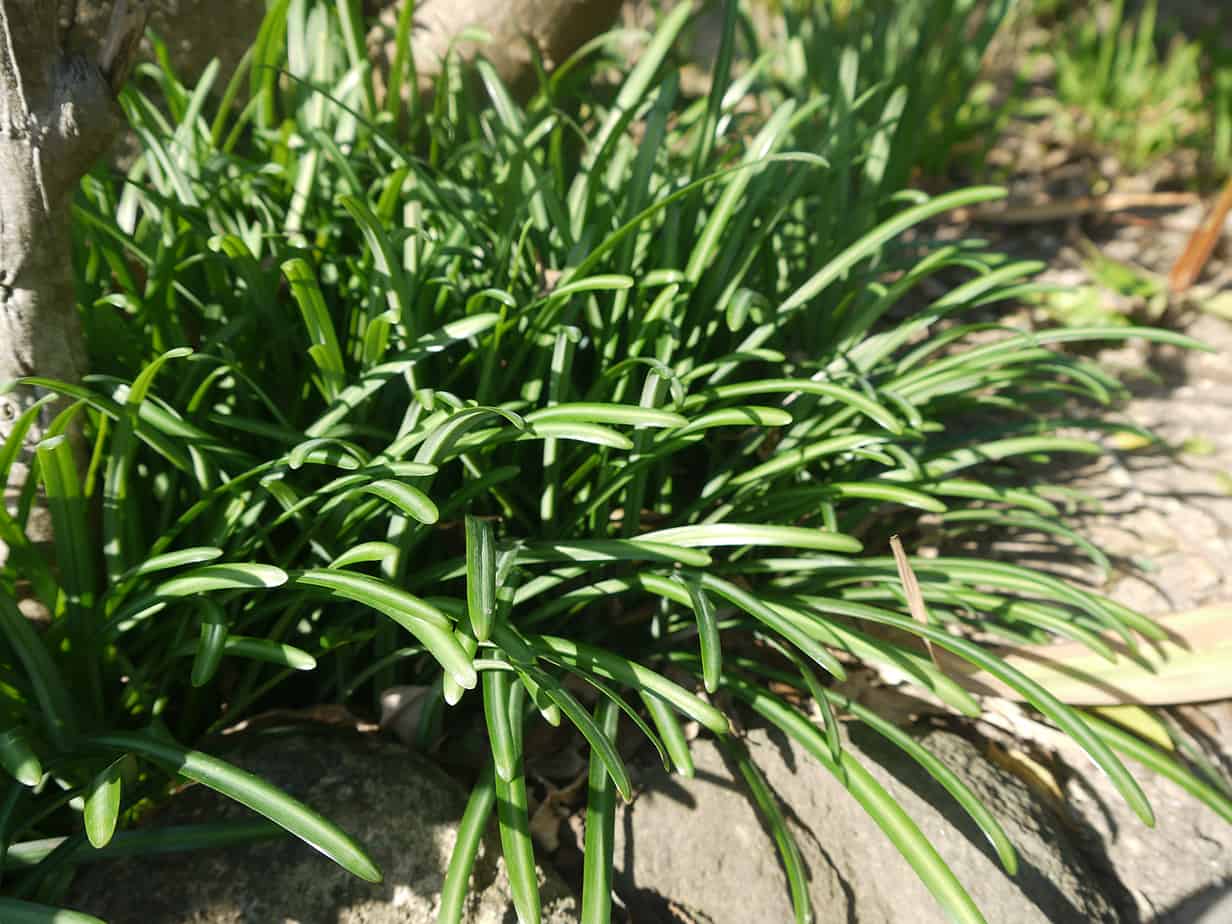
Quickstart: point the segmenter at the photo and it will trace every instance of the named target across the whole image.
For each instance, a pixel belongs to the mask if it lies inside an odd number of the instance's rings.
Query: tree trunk
[[[115,95],[128,74],[145,22],[144,0],[116,0],[109,27],[89,58],[65,52],[57,4],[48,0],[0,0],[0,383],[35,374],[70,381],[78,380],[84,371],[84,351],[77,314],[71,263],[70,202],[80,178],[109,146],[122,123]],[[5,488],[5,506],[11,508],[27,478],[32,451],[62,404],[46,405],[25,440],[25,447]],[[37,389],[21,388],[0,395],[0,442],[7,438],[19,416],[38,399]],[[45,511],[36,511],[28,530],[31,541],[46,541],[50,535]]]
[[[219,92],[256,37],[267,8],[266,0],[150,0],[148,29],[166,44],[169,58],[179,78],[189,86],[193,86],[209,63],[216,58],[220,61],[220,75],[214,86]],[[77,10],[72,38],[87,43],[97,42],[105,34],[109,23],[111,0],[77,0]],[[148,60],[153,59],[146,42],[142,57]]]
[[[584,42],[610,26],[621,6],[621,0],[417,0],[414,12],[413,47],[417,66],[427,81],[434,77],[453,40],[465,29],[475,27],[491,35],[490,43],[463,42],[458,51],[468,59],[479,50],[492,61],[503,79],[513,87],[534,80],[528,40],[535,43],[549,67],[561,62]],[[211,59],[218,57],[222,68],[216,87],[223,85],[255,37],[266,8],[265,0],[152,0],[149,26],[166,43],[172,63],[182,79],[192,86]],[[377,56],[378,72],[389,63],[387,49],[403,0],[361,0],[364,14],[377,22],[368,39]],[[79,0],[74,34],[88,41],[101,36],[107,24],[108,0]]]
[[[562,62],[588,40],[604,31],[613,22],[623,0],[449,0],[419,0],[414,11],[413,51],[423,93],[429,89],[456,37],[469,28],[486,32],[491,41],[458,43],[457,51],[467,60],[478,54],[486,56],[506,84],[524,92],[534,84],[531,47],[535,46],[549,70]],[[370,34],[369,41],[386,66],[392,57],[391,42],[400,4],[382,0],[370,0],[370,5],[383,9],[378,29]]]

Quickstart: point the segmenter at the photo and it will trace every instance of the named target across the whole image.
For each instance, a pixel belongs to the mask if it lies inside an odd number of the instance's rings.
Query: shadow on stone
[[[375,885],[357,879],[292,837],[243,847],[108,862],[83,871],[69,896],[70,906],[118,924],[263,924],[290,919],[303,924],[423,924],[435,921],[440,891],[467,795],[454,780],[401,745],[381,737],[297,727],[288,733],[238,736],[220,756],[263,777],[312,807],[357,839],[382,870],[385,881]],[[491,830],[476,861],[464,919],[472,924],[503,924],[510,910],[509,883]],[[149,822],[151,827],[253,817],[246,809],[196,785],[174,799]],[[561,879],[546,869],[539,875],[545,922],[563,924],[576,920],[576,903]]]
[[[1003,823],[1019,850],[1021,873],[1012,880],[1001,871],[983,837],[946,794],[911,760],[883,743],[859,733],[845,745],[916,822],[987,915],[1003,924],[1050,924],[1055,921],[1114,922],[1119,920],[1086,856],[1021,781],[989,764],[979,750],[960,736],[934,730],[921,742],[958,773]],[[623,808],[617,838],[617,882],[632,893],[670,896],[708,915],[716,924],[793,919],[785,876],[772,840],[711,741],[695,742],[696,780],[670,779],[660,772],[647,775],[645,793],[630,807]],[[751,754],[779,799],[800,847],[817,920],[886,924],[903,920],[902,909],[911,908],[911,921],[929,924],[945,920],[945,915],[906,861],[840,783],[785,737],[755,728],[746,738]],[[689,811],[677,793],[682,788],[690,792],[697,809]]]
[[[1191,895],[1175,906],[1165,911],[1152,920],[1149,924],[1224,924],[1232,920],[1232,879],[1222,883],[1210,886]]]

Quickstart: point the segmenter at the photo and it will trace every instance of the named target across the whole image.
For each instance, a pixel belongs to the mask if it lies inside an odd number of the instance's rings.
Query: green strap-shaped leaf
[[[1091,730],[1077,711],[1063,703],[1042,686],[1000,658],[976,644],[895,614],[869,607],[863,618],[895,627],[923,637],[980,667],[1021,694],[1025,700],[1041,712],[1078,743],[1099,768],[1105,772],[1114,786],[1139,818],[1147,825],[1154,825],[1154,814],[1140,786],[1103,740]]]
[[[151,557],[133,568],[123,578],[137,577],[194,564],[216,560],[224,554],[222,549],[210,546],[188,548]]]
[[[780,316],[785,316],[802,308],[828,286],[860,261],[880,250],[883,245],[911,227],[941,213],[960,207],[1003,197],[1005,191],[992,187],[973,187],[934,198],[904,211],[890,218],[867,233],[828,263],[787,298],[777,309]]]
[[[69,751],[68,740],[78,728],[78,718],[73,703],[59,671],[44,644],[43,638],[36,634],[30,621],[23,615],[9,595],[0,593],[0,633],[21,662],[39,707],[38,713],[43,722],[48,737],[59,750]]]
[[[712,591],[733,605],[744,611],[805,654],[839,681],[846,679],[846,673],[841,663],[815,636],[797,626],[777,609],[769,605],[755,595],[731,582],[711,574],[702,574],[699,579],[702,587]]]
[[[70,613],[82,618],[92,609],[95,590],[94,558],[86,520],[85,501],[71,446],[66,436],[56,436],[42,441],[37,448],[38,461],[52,518],[57,560],[68,601]]]
[[[212,449],[224,449],[205,433],[162,412],[151,410],[151,405],[145,404],[142,411],[141,424],[137,431],[138,438],[142,440],[182,471],[191,471],[191,458],[184,448],[172,435],[198,440]],[[124,412],[123,406],[112,399],[83,386],[41,377],[33,376],[20,379],[19,384],[45,389],[86,403],[93,409],[113,420],[122,419]]]
[[[605,762],[592,751],[589,768],[585,829],[582,903],[581,924],[608,924],[611,916],[615,835],[615,787]],[[597,705],[594,721],[600,732],[615,746],[620,710],[612,699],[604,699]]]
[[[851,554],[862,551],[862,544],[854,537],[818,529],[745,523],[716,523],[685,526],[656,531],[638,536],[639,540],[693,548],[727,546],[776,546]]]
[[[888,437],[870,433],[853,433],[809,442],[803,446],[784,451],[780,450],[770,460],[746,470],[731,479],[730,484],[734,487],[752,483],[763,483],[772,476],[791,472],[823,457],[875,447],[889,441]]]
[[[632,801],[632,786],[624,765],[609,736],[603,733],[595,721],[570,692],[551,676],[532,667],[518,667],[518,674],[528,674],[547,695],[573,723],[590,745],[592,754],[596,755],[611,776],[618,791],[627,803]]]
[[[510,780],[502,780],[498,772],[494,781],[496,791],[498,826],[513,902],[520,924],[540,924],[541,908],[532,840],[530,832],[526,782],[523,767],[522,729],[525,688],[519,684],[512,684],[508,701],[508,720],[514,757],[515,772]]]
[[[759,406],[742,406],[712,411],[690,420],[687,425],[669,434],[664,438],[674,438],[719,427],[787,427],[794,421],[792,415],[784,409]]]
[[[183,597],[218,591],[264,589],[279,587],[287,582],[287,573],[273,565],[236,562],[231,563],[207,565],[170,579],[156,586],[153,592],[156,597]]]
[[[726,733],[730,726],[727,718],[722,712],[651,669],[601,648],[557,637],[528,635],[525,640],[537,654],[581,672],[589,673],[624,684],[640,691],[648,691],[657,695],[683,714],[697,721],[709,729],[720,734]]]
[[[357,470],[367,462],[367,455],[361,447],[349,441],[335,438],[311,438],[297,445],[287,456],[287,464],[293,470],[299,470],[305,463],[327,465],[349,471]]]
[[[470,876],[490,817],[496,802],[496,792],[493,767],[490,763],[484,769],[472,790],[462,817],[441,892],[440,908],[437,918],[437,924],[460,924],[463,912],[465,899],[468,893]]]
[[[588,207],[595,183],[592,178],[610,152],[610,148],[626,123],[632,119],[638,106],[653,86],[659,69],[689,17],[692,9],[683,2],[664,17],[655,35],[624,82],[614,102],[589,147],[583,166],[572,183],[568,197],[572,237],[580,241],[586,222]],[[584,272],[578,268],[577,275],[584,276]]]
[[[1016,875],[1018,868],[1017,856],[1011,841],[1000,823],[963,781],[962,779],[926,749],[892,723],[883,719],[873,711],[843,696],[826,691],[827,701],[851,712],[855,717],[902,750],[922,767],[950,793],[982,830],[997,853],[1003,867],[1010,876]]]
[[[105,924],[101,919],[80,912],[52,907],[8,898],[0,898],[0,919],[7,924]]]
[[[528,433],[540,437],[570,440],[622,450],[632,450],[633,442],[620,433],[600,425],[572,421],[550,420],[540,420]]]
[[[866,605],[842,599],[811,597],[812,611],[775,601],[773,607],[796,626],[826,644],[847,652],[864,661],[886,665],[911,677],[913,681],[931,692],[956,711],[969,717],[978,717],[982,711],[978,703],[966,689],[942,671],[927,657],[895,643],[876,638],[837,621],[817,619],[817,611],[858,616]]]
[[[484,670],[481,676],[485,718],[496,775],[502,781],[510,781],[520,770],[520,756],[517,750],[509,716],[509,701],[511,688],[516,679],[512,670]]]
[[[810,379],[768,379],[720,386],[713,390],[713,396],[720,400],[751,395],[775,393],[806,394],[827,399],[843,404],[864,415],[895,435],[902,434],[902,424],[889,409],[860,393],[844,386]]]
[[[381,871],[353,839],[312,809],[256,776],[217,758],[144,733],[111,733],[92,737],[88,741],[99,746],[119,751],[129,751],[164,764],[182,776],[200,783],[244,805],[279,825],[354,875],[371,882],[381,882]]]
[[[425,601],[378,579],[341,570],[316,569],[300,573],[294,578],[295,584],[322,588],[339,597],[364,604],[388,616],[416,637],[459,685],[468,690],[477,686],[478,679],[470,656],[454,637],[452,624],[445,614]]]
[[[363,199],[353,195],[343,195],[338,200],[360,226],[377,271],[389,281],[385,286],[387,310],[380,315],[368,319],[368,329],[364,340],[363,358],[364,364],[375,364],[383,358],[388,346],[391,325],[410,322],[410,312],[406,311],[410,295],[410,287],[401,261],[397,257],[391,240],[382,224]],[[336,157],[333,162],[343,164],[348,163],[344,157]]]
[[[25,444],[25,436],[49,403],[55,400],[55,394],[47,394],[37,400],[29,407],[10,425],[11,429],[8,436],[0,447],[0,487],[7,485],[11,468]]]
[[[496,557],[494,531],[490,522],[467,514],[465,521],[466,545],[466,575],[467,607],[471,628],[476,639],[481,642],[488,640],[496,608]]]
[[[1130,757],[1154,772],[1172,781],[1182,789],[1208,806],[1227,822],[1232,824],[1232,799],[1223,791],[1206,783],[1160,749],[1125,730],[1085,710],[1082,713],[1085,722],[1105,741],[1114,749]]]
[[[533,425],[546,422],[560,422],[625,425],[639,427],[671,428],[684,427],[689,423],[687,419],[675,413],[643,407],[628,405],[587,403],[562,403],[534,411],[524,416],[527,423]]]
[[[292,645],[269,639],[228,634],[224,638],[221,648],[221,655],[244,658],[273,664],[299,671],[307,671],[315,669],[317,663],[315,658],[307,652]],[[193,643],[188,643],[174,651],[178,655],[197,655],[201,649]]]
[[[203,608],[200,635],[194,653],[194,659],[191,674],[191,684],[196,687],[205,686],[213,677],[221,661],[228,636],[229,628],[225,612],[220,606],[204,596],[200,602]]]
[[[446,705],[452,706],[457,704],[462,698],[466,691],[451,675],[446,673],[441,676],[442,688],[442,695]],[[453,633],[459,644],[468,655],[473,658],[478,646],[477,640],[463,628],[457,628]]]
[[[355,490],[359,493],[371,493],[387,501],[409,516],[422,523],[431,525],[439,520],[439,511],[431,499],[419,489],[401,482],[390,479],[382,479],[365,485]]]
[[[824,736],[808,719],[761,688],[730,676],[725,679],[725,687],[747,703],[759,714],[801,745],[842,783],[883,831],[907,860],[950,918],[960,924],[986,924],[985,920],[967,892],[917,826],[893,798],[847,750],[843,752],[841,765],[834,762]]]
[[[474,407],[459,410],[430,432],[417,451],[414,461],[423,464],[435,464],[446,458],[457,442],[465,433],[482,423],[486,417],[502,417],[519,430],[526,429],[525,421],[518,415],[505,409],[489,407]],[[396,458],[402,455],[398,440],[386,450],[384,455]]]
[[[717,619],[713,602],[697,580],[690,578],[682,581],[688,592],[690,605],[694,613],[698,629],[699,648],[703,672],[703,683],[708,693],[714,693],[718,688],[722,672],[722,654]]]
[[[358,382],[343,389],[331,406],[320,418],[304,431],[308,437],[323,437],[353,410],[390,382],[401,381],[412,371],[417,361],[430,354],[441,351],[452,344],[464,341],[485,331],[499,321],[499,315],[494,313],[482,313],[455,321],[421,338],[409,349],[390,361],[369,368]]]
[[[115,832],[122,797],[122,768],[127,756],[121,756],[97,774],[87,790],[84,812],[84,822],[87,836],[94,849],[101,849],[110,842]]]
[[[658,696],[650,692],[642,690],[640,696],[661,739],[663,747],[669,756],[671,763],[683,777],[691,779],[695,773],[695,769],[685,732],[673,710]]]
[[[370,576],[347,572],[312,569],[300,573],[293,578],[296,584],[323,588],[340,597],[362,603],[388,615],[400,622],[412,620],[445,630],[452,630],[452,623],[442,611],[428,602],[386,582]]]
[[[329,564],[329,568],[345,568],[353,565],[377,561],[395,562],[399,553],[398,547],[391,543],[382,541],[371,541],[358,544],[339,555]]]
[[[36,866],[69,841],[74,840],[77,845],[70,856],[73,863],[89,863],[120,858],[228,847],[286,837],[285,829],[265,820],[210,823],[118,832],[106,847],[97,850],[78,839],[58,837],[14,843],[5,854],[6,867],[25,869]]]
[[[169,360],[186,357],[192,353],[190,349],[180,348],[166,352],[147,365],[130,386],[112,441],[104,483],[103,534],[104,557],[109,576],[113,578],[126,567],[134,550],[127,548],[126,533],[128,526],[125,520],[129,487],[129,476],[137,445],[136,434],[140,412],[155,376]]]
[[[27,787],[37,786],[43,778],[43,770],[40,760],[28,741],[24,732],[18,728],[12,728],[0,735],[0,766],[19,783]]]
[[[1018,867],[1017,856],[1012,843],[1001,824],[980,799],[960,777],[908,734],[870,709],[847,697],[824,688],[810,687],[810,692],[832,712],[832,705],[851,713],[854,717],[901,750],[917,763],[947,790],[980,828],[996,851],[1004,868],[1009,875],[1016,875]],[[794,678],[751,659],[738,659],[738,667],[748,672],[798,685]],[[836,747],[828,723],[825,729],[831,756],[841,770],[841,747]]]
[[[733,216],[745,199],[746,192],[755,175],[753,171],[745,171],[735,175],[726,183],[717,203],[697,238],[684,271],[685,279],[692,285],[696,285],[719,251],[719,244]],[[790,134],[789,123],[797,102],[789,99],[782,103],[746,148],[743,159],[744,163],[752,165],[761,162],[784,143]],[[717,101],[712,101],[713,117],[717,118]],[[713,138],[704,138],[705,143],[711,142]]]
[[[947,509],[946,505],[925,493],[900,486],[870,481],[868,482],[836,482],[826,485],[825,489],[837,497],[864,498],[878,500],[935,513],[944,513]]]
[[[809,924],[812,920],[812,907],[808,889],[808,879],[798,845],[769,784],[750,756],[747,747],[728,736],[719,736],[717,744],[729,761],[735,764],[759,812],[769,828],[783,864],[788,881],[796,924]]]
[[[684,564],[693,567],[708,567],[711,563],[711,558],[705,551],[698,551],[681,544],[639,538],[635,539],[610,539],[537,542],[518,548],[516,553],[518,564],[564,561],[587,562],[621,561],[656,561]]]

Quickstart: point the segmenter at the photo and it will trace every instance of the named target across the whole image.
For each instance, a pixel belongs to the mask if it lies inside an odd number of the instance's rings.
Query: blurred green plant
[[[1184,146],[1203,152],[1211,138],[1213,113],[1203,91],[1202,67],[1204,50],[1201,42],[1176,34],[1164,45],[1158,25],[1158,0],[1148,0],[1134,16],[1127,14],[1125,0],[1092,5],[1085,13],[1058,20],[1055,38],[1036,52],[1055,61],[1055,95],[1045,95],[1024,105],[1027,112],[1052,117],[1062,133],[1073,140],[1116,155],[1129,170],[1138,170]]]
[[[1229,25],[1232,21],[1226,12],[1220,16],[1217,26],[1205,34],[1203,42],[1205,53],[1205,84],[1209,93],[1211,120],[1211,146],[1210,157],[1216,172],[1222,175],[1232,175],[1232,45],[1229,41]]]
[[[76,267],[94,373],[82,385],[34,381],[73,400],[54,430],[81,419],[93,447],[85,472],[56,433],[39,447],[36,470],[55,519],[57,570],[23,536],[30,497],[0,527],[13,552],[0,574],[1,764],[11,777],[0,792],[4,920],[50,921],[77,864],[151,846],[126,825],[183,777],[220,790],[271,822],[166,831],[160,849],[243,842],[284,828],[368,880],[380,875],[360,847],[309,808],[192,745],[254,712],[289,701],[346,702],[363,711],[396,683],[428,686],[419,744],[478,733],[488,742],[442,893],[441,922],[458,921],[480,837],[494,811],[520,920],[539,920],[522,737],[526,722],[570,723],[591,748],[582,918],[609,920],[614,799],[629,796],[629,779],[612,741],[622,714],[679,773],[693,773],[682,721],[695,721],[733,754],[783,853],[798,921],[812,914],[790,830],[712,693],[724,692],[796,740],[853,793],[956,921],[983,921],[976,905],[910,818],[841,745],[832,717],[848,710],[916,758],[972,815],[1012,874],[1016,854],[997,821],[957,777],[890,724],[851,706],[829,686],[855,664],[890,665],[965,716],[979,715],[980,704],[921,651],[923,639],[1000,679],[1081,744],[1147,823],[1151,809],[1113,750],[1155,753],[1087,721],[972,638],[1033,642],[1068,637],[1111,659],[1106,631],[1133,649],[1163,634],[1152,622],[1099,596],[1010,563],[944,556],[915,563],[930,622],[909,618],[892,558],[876,554],[896,532],[912,540],[920,512],[1015,519],[1081,543],[1021,463],[1101,447],[1056,431],[1083,422],[1047,414],[1078,396],[1104,403],[1120,392],[1108,374],[1058,344],[1137,337],[1193,346],[1179,334],[1124,326],[1021,332],[963,316],[1031,293],[1038,264],[1004,259],[973,242],[930,240],[930,218],[998,195],[981,187],[932,198],[901,190],[921,141],[894,118],[924,119],[857,49],[839,55],[840,89],[771,75],[772,50],[737,59],[738,16],[730,3],[708,97],[683,101],[672,47],[690,15],[687,5],[667,12],[630,70],[608,37],[590,44],[520,105],[482,62],[473,81],[452,61],[428,106],[401,113],[396,92],[381,102],[349,3],[278,0],[245,66],[212,102],[216,70],[186,88],[167,65],[145,68],[122,101],[143,149],[126,177],[90,176],[76,205]],[[408,14],[400,21],[393,85],[412,80]],[[17,611],[21,595],[42,601],[54,620],[40,633]],[[769,680],[829,703],[817,722]],[[26,429],[20,424],[0,451],[3,482]],[[792,54],[826,47],[821,17]],[[625,76],[614,91],[594,78],[615,65]],[[1232,806],[1219,792],[1198,791],[1225,818]],[[928,95],[943,99],[944,53]]]
[[[854,208],[884,209],[890,196],[908,186],[914,170],[941,176],[956,148],[993,135],[999,113],[988,104],[987,88],[979,86],[985,55],[997,31],[1015,5],[1013,0],[865,0],[791,0],[783,3],[785,43],[772,68],[794,98],[824,100],[837,138],[832,147],[844,160],[861,166],[852,179],[860,188],[849,197]],[[874,216],[857,213],[856,227]]]
[[[1051,321],[1066,326],[1125,326],[1133,323],[1158,324],[1163,321],[1170,303],[1166,280],[1140,266],[1108,257],[1089,241],[1082,240],[1083,267],[1091,283],[1038,293],[1029,300],[1044,310]]]

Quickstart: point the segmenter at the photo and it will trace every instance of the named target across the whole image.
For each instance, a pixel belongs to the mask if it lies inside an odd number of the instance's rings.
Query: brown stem
[[[1220,236],[1226,219],[1232,208],[1232,178],[1230,178],[1216,203],[1202,224],[1192,234],[1183,252],[1174,265],[1169,276],[1169,287],[1175,293],[1184,292],[1196,281],[1207,262]]]

